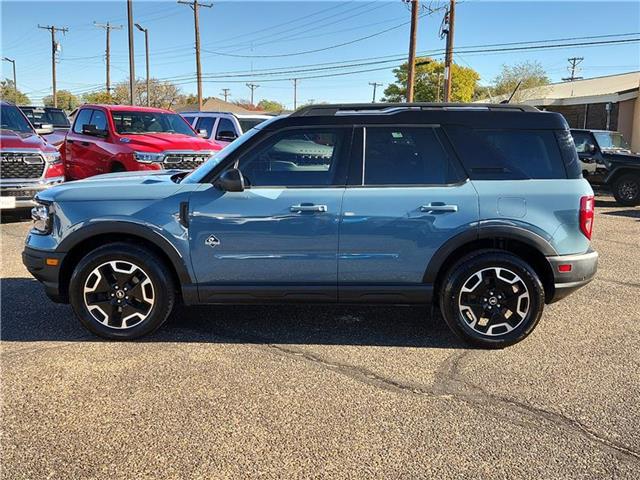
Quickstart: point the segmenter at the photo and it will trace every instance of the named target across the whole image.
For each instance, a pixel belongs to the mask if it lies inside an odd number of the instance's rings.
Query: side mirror
[[[89,124],[85,124],[82,129],[82,133],[86,135],[94,136],[99,137],[105,137],[107,136],[107,132],[106,130],[98,129],[95,125]]]
[[[244,191],[245,187],[244,179],[242,173],[237,168],[233,168],[223,172],[214,183],[215,187],[223,191],[232,192],[240,192]]]
[[[207,138],[208,136],[208,131],[205,129],[201,129],[197,132],[199,136],[203,138]]]
[[[39,124],[35,129],[36,133],[40,135],[45,135],[50,134],[54,132],[54,128],[52,124]]]
[[[586,153],[592,154],[596,153],[596,146],[593,144],[588,144],[586,147]]]
[[[236,133],[232,131],[219,131],[216,137],[216,140],[219,140],[231,142],[235,140],[238,137]]]

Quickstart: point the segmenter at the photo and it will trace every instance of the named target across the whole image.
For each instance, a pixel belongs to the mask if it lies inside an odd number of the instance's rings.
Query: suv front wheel
[[[520,258],[510,253],[498,250],[483,250],[468,255],[457,262],[449,271],[440,290],[440,308],[445,320],[454,333],[470,344],[486,348],[503,348],[521,341],[532,332],[542,315],[545,299],[543,286],[534,269]]]
[[[640,205],[640,174],[628,173],[629,174],[624,174],[617,178],[613,184],[612,188],[612,192],[616,200],[620,205],[627,206],[633,206]]]
[[[153,332],[165,322],[173,307],[175,300],[175,293],[171,275],[163,261],[152,253],[138,246],[127,243],[114,243],[100,247],[86,255],[77,265],[72,275],[69,288],[70,301],[75,312],[81,322],[89,331],[103,338],[115,340],[127,340],[134,339]]]

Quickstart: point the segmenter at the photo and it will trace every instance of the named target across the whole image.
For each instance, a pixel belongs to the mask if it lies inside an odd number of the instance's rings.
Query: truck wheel
[[[517,256],[500,250],[482,250],[470,254],[460,260],[448,271],[440,292],[440,306],[443,317],[453,332],[469,344],[485,348],[503,348],[521,341],[533,331],[542,315],[545,299],[543,286],[538,276],[533,268]]]
[[[640,174],[630,173],[628,174],[623,174],[614,181],[612,191],[617,203],[624,206],[633,206],[640,205]]]
[[[173,307],[175,300],[175,292],[171,274],[162,259],[141,247],[124,242],[105,245],[90,252],[78,263],[71,277],[69,289],[70,302],[79,320],[89,331],[103,338],[114,340],[131,340],[153,332],[165,322]]]

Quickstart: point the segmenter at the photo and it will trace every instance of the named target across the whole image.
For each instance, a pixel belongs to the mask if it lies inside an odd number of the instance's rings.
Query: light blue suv
[[[597,270],[597,254],[589,247],[595,209],[592,189],[582,177],[577,154],[563,116],[517,105],[366,104],[313,106],[262,123],[193,171],[134,172],[105,175],[58,186],[40,194],[22,260],[55,301],[70,302],[85,328],[108,339],[132,339],[150,333],[163,324],[177,301],[187,304],[260,303],[436,304],[452,330],[470,343],[492,349],[522,341],[536,326],[546,303],[554,302],[589,282]]]

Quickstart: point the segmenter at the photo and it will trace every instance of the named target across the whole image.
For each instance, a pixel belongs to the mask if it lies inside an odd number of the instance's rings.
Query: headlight
[[[44,158],[47,163],[52,164],[59,163],[61,160],[61,156],[59,152],[47,152],[42,154]]]
[[[134,152],[134,157],[136,161],[143,163],[147,163],[162,162],[165,155],[161,153],[141,152]]]
[[[33,221],[33,228],[37,233],[42,234],[50,234],[52,227],[52,206],[49,204],[39,203],[31,209],[31,214]]]

